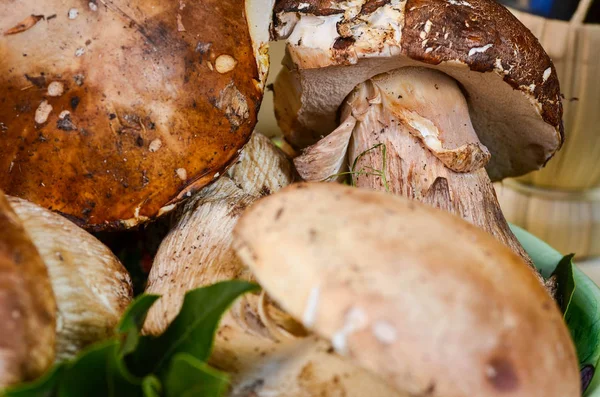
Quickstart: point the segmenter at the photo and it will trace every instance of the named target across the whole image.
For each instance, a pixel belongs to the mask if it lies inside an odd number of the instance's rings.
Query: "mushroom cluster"
[[[576,350],[558,305],[500,211],[491,182],[542,167],[563,144],[561,99],[554,66],[537,41],[509,12],[491,0],[267,0],[221,1],[95,0],[78,7],[64,0],[28,0],[0,3],[0,92],[0,190],[0,268],[0,368],[0,388],[37,378],[54,362],[71,358],[86,346],[109,338],[133,297],[130,276],[113,252],[87,231],[117,233],[170,214],[169,230],[153,260],[144,292],[161,296],[145,316],[132,314],[145,335],[122,339],[159,340],[179,313],[187,291],[234,278],[258,283],[263,290],[241,296],[222,317],[214,338],[209,364],[231,374],[230,397],[381,396],[574,397],[582,394]],[[254,129],[268,70],[268,39],[288,39],[284,68],[274,83],[276,116],[290,150],[283,151]]]

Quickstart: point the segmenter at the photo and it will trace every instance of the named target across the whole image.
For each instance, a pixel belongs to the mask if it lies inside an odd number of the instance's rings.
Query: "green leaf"
[[[228,389],[229,379],[227,375],[211,367],[207,364],[186,353],[178,353],[171,361],[171,363],[166,373],[164,383],[167,397],[192,397],[196,396],[209,397],[222,397]]]
[[[142,327],[149,311],[152,306],[160,297],[159,295],[142,294],[135,299],[129,306],[120,321],[116,329],[117,334],[123,335],[123,340],[120,352],[121,356],[124,356],[134,351],[138,344]]]
[[[591,365],[596,370],[600,362],[600,288],[576,266],[572,265],[573,291],[570,301],[566,306],[565,319],[574,341],[581,366],[587,370]],[[572,263],[568,256],[563,262],[560,253],[536,237],[517,227],[510,225],[515,234],[538,268],[546,278],[557,270],[557,274],[564,272],[568,274],[568,265]],[[600,397],[600,376],[597,371],[584,395],[586,397]],[[570,288],[566,287],[567,294]]]
[[[58,364],[53,367],[41,377],[34,381],[16,386],[5,391],[0,395],[7,397],[50,397],[55,395],[58,384],[62,374],[66,368],[65,364]]]
[[[557,277],[557,292],[558,302],[563,313],[566,315],[573,297],[576,286],[574,279],[574,266],[572,262],[573,254],[563,257],[552,274]]]
[[[111,339],[107,341],[95,344],[85,350],[69,365],[60,382],[58,393],[58,397],[75,397],[82,396],[91,397],[96,396],[100,397],[113,396],[141,396],[140,381],[130,374],[119,355],[120,345],[118,340]]]
[[[138,348],[129,358],[128,362],[133,373],[142,376],[152,373],[159,373],[165,370],[170,359],[178,353],[187,353],[201,361],[206,361],[212,349],[213,337],[221,317],[227,308],[241,295],[247,292],[258,290],[258,285],[240,280],[232,280],[193,290],[188,292],[185,297],[180,312],[162,335],[158,337],[142,336]]]
[[[160,381],[155,375],[150,375],[145,377],[142,381],[142,388],[144,397],[161,397],[162,385]]]

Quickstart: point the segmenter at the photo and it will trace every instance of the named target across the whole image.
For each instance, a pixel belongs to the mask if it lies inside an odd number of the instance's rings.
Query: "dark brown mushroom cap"
[[[465,90],[475,128],[480,138],[493,154],[487,169],[493,179],[522,174],[542,166],[560,147],[563,141],[562,106],[558,79],[554,65],[535,36],[504,7],[491,0],[374,0],[351,2],[341,2],[330,0],[283,0],[276,3],[274,36],[295,38],[301,36],[293,32],[302,15],[311,15],[316,19],[334,18],[338,20],[329,43],[318,48],[311,43],[290,41],[288,48],[294,68],[307,71],[299,78],[304,91],[293,134],[304,135],[296,141],[297,146],[306,146],[330,131],[336,115],[323,101],[312,108],[307,98],[311,79],[318,80],[322,88],[333,73],[341,73],[355,85],[352,74],[358,74],[362,80],[398,67],[422,65],[435,68],[450,75],[460,82]],[[353,87],[333,83],[326,96],[339,104]],[[326,73],[314,78],[317,68],[321,68]],[[350,65],[360,70],[354,72],[345,70]],[[480,72],[478,78],[468,71]],[[483,114],[496,112],[492,118]]]
[[[46,266],[15,213],[14,213],[2,191],[0,191],[0,340],[0,389],[27,380],[31,380],[42,374],[54,361],[55,345],[55,327],[56,305]]]
[[[257,34],[263,29],[267,40],[269,20],[259,21],[251,8],[267,2],[258,0],[207,0],[203,1],[121,0],[63,2],[58,0],[10,0],[0,4],[0,102],[0,185],[8,194],[23,198],[64,214],[89,229],[112,229],[126,227],[142,222],[172,208],[172,204],[214,180],[233,160],[252,132],[263,91],[264,76],[268,65],[264,43]]]

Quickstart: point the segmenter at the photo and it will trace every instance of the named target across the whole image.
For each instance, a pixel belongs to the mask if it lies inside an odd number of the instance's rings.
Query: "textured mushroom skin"
[[[38,377],[51,365],[54,359],[55,341],[55,318],[56,310],[55,301],[45,265],[32,242],[20,223],[19,218],[12,210],[1,190],[0,192],[0,265],[0,388]]]
[[[126,270],[110,250],[94,237],[63,217],[30,202],[14,197],[8,197],[8,201],[35,245],[47,268],[57,304],[56,361],[72,358],[82,349],[92,343],[106,339],[111,336],[122,315],[131,301],[133,293],[130,277]]]
[[[234,249],[272,298],[295,318],[302,318],[305,326],[332,341],[337,351],[387,380],[399,390],[415,395],[446,397],[529,397],[534,396],[561,397],[581,395],[578,364],[574,346],[560,310],[519,257],[487,234],[457,217],[401,197],[329,183],[294,184],[257,202],[243,214],[234,230]]]
[[[484,73],[498,70],[497,59],[514,59],[511,63],[502,62],[504,80],[515,88],[534,95],[541,104],[543,120],[557,128],[564,140],[564,128],[562,124],[562,106],[559,83],[555,68],[549,57],[543,50],[537,38],[528,30],[524,30],[516,17],[502,5],[490,0],[449,1],[445,0],[406,0],[398,3],[404,3],[404,20],[402,31],[401,52],[413,59],[435,65],[448,60],[455,60],[466,64],[472,70]],[[344,13],[341,8],[353,3],[362,3],[356,19],[372,14],[384,5],[390,4],[391,0],[341,1],[325,0],[283,0],[276,3],[275,14],[297,12],[321,16]],[[340,35],[336,42],[336,59],[356,59],[356,53],[353,47],[353,36],[337,29]],[[479,57],[469,57],[470,48],[479,43],[483,45],[494,44]],[[432,22],[426,45],[422,45],[423,40],[419,37],[427,21]],[[551,74],[544,80],[544,72],[551,67]],[[280,19],[276,17],[274,30],[276,33]],[[529,88],[532,84],[536,85],[533,92]],[[526,67],[513,67],[518,65],[529,65]],[[462,37],[467,37],[469,41],[463,41]]]
[[[46,17],[25,31],[0,37],[0,185],[8,194],[24,198],[65,215],[79,224],[94,230],[128,227],[154,217],[165,207],[214,180],[214,176],[232,162],[251,134],[262,95],[264,69],[249,32],[244,8],[253,4],[250,0],[204,1],[117,0],[64,2],[57,0],[3,1],[0,5],[0,31],[5,32],[31,14]],[[52,97],[47,88],[54,82],[61,83],[64,93]],[[78,9],[78,17],[69,20],[68,12],[73,7]]]
[[[561,146],[563,138],[561,97],[556,73],[551,61],[535,37],[505,8],[491,0],[464,1],[420,0],[354,1],[319,3],[288,1],[277,3],[273,36],[288,39],[285,67],[275,83],[275,109],[279,124],[290,143],[301,149],[312,144],[335,129],[337,109],[355,86],[378,74],[408,66],[428,66],[446,73],[461,83],[468,101],[473,124],[483,144],[493,153],[487,169],[492,181],[538,169],[546,163]]]

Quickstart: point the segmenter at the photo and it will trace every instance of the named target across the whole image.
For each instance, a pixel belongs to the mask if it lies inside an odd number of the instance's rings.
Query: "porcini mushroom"
[[[386,380],[399,391],[414,395],[453,397],[475,396],[480,397],[580,396],[578,363],[573,343],[559,308],[518,256],[488,234],[455,216],[408,199],[372,191],[326,183],[294,184],[261,200],[244,212],[234,230],[234,249],[272,299],[309,329],[330,341],[337,352]]]
[[[535,37],[505,8],[491,0],[456,1],[432,0],[335,2],[283,0],[276,4],[275,33],[288,39],[286,64],[275,85],[275,106],[279,123],[290,142],[298,147],[310,146],[294,162],[305,181],[320,181],[344,172],[353,164],[355,185],[390,191],[457,214],[490,233],[530,263],[528,256],[510,230],[500,209],[490,181],[521,174],[539,168],[549,160],[562,143],[562,109],[558,80],[553,64]]]
[[[182,215],[161,245],[149,274],[147,292],[162,295],[149,312],[144,328],[147,333],[161,334],[177,313],[187,290],[230,279],[254,280],[252,275],[236,256],[231,245],[232,240],[231,231],[244,209],[262,196],[275,192],[292,181],[295,176],[291,162],[265,137],[256,132],[244,149],[238,162],[220,179],[194,196],[182,208]],[[264,293],[245,295],[222,317],[215,340],[210,363],[233,374],[230,396],[282,397],[321,396],[337,396],[341,395],[361,397],[368,393],[380,396],[401,397],[378,378],[355,366],[332,352],[329,343],[312,335],[307,335],[303,327],[275,305]]]
[[[25,0],[0,3],[0,76],[0,188],[11,194],[64,214],[80,225],[93,230],[126,228],[151,219],[174,208],[174,204],[211,182],[233,161],[253,130],[268,67],[267,46],[273,0],[222,1],[218,0],[196,1],[110,0],[83,2],[73,11],[74,3],[60,0]]]
[[[14,197],[8,197],[8,201],[39,253],[48,271],[57,306],[56,321],[56,359],[60,361],[74,357],[80,350],[94,342],[104,340],[113,334],[115,328],[132,298],[132,286],[128,272],[110,250],[93,236],[63,217],[30,202]]]
[[[55,351],[55,329],[56,305],[47,270],[42,259],[24,228],[1,191],[0,192],[0,265],[0,389],[24,381],[34,379],[40,375],[53,363]]]

